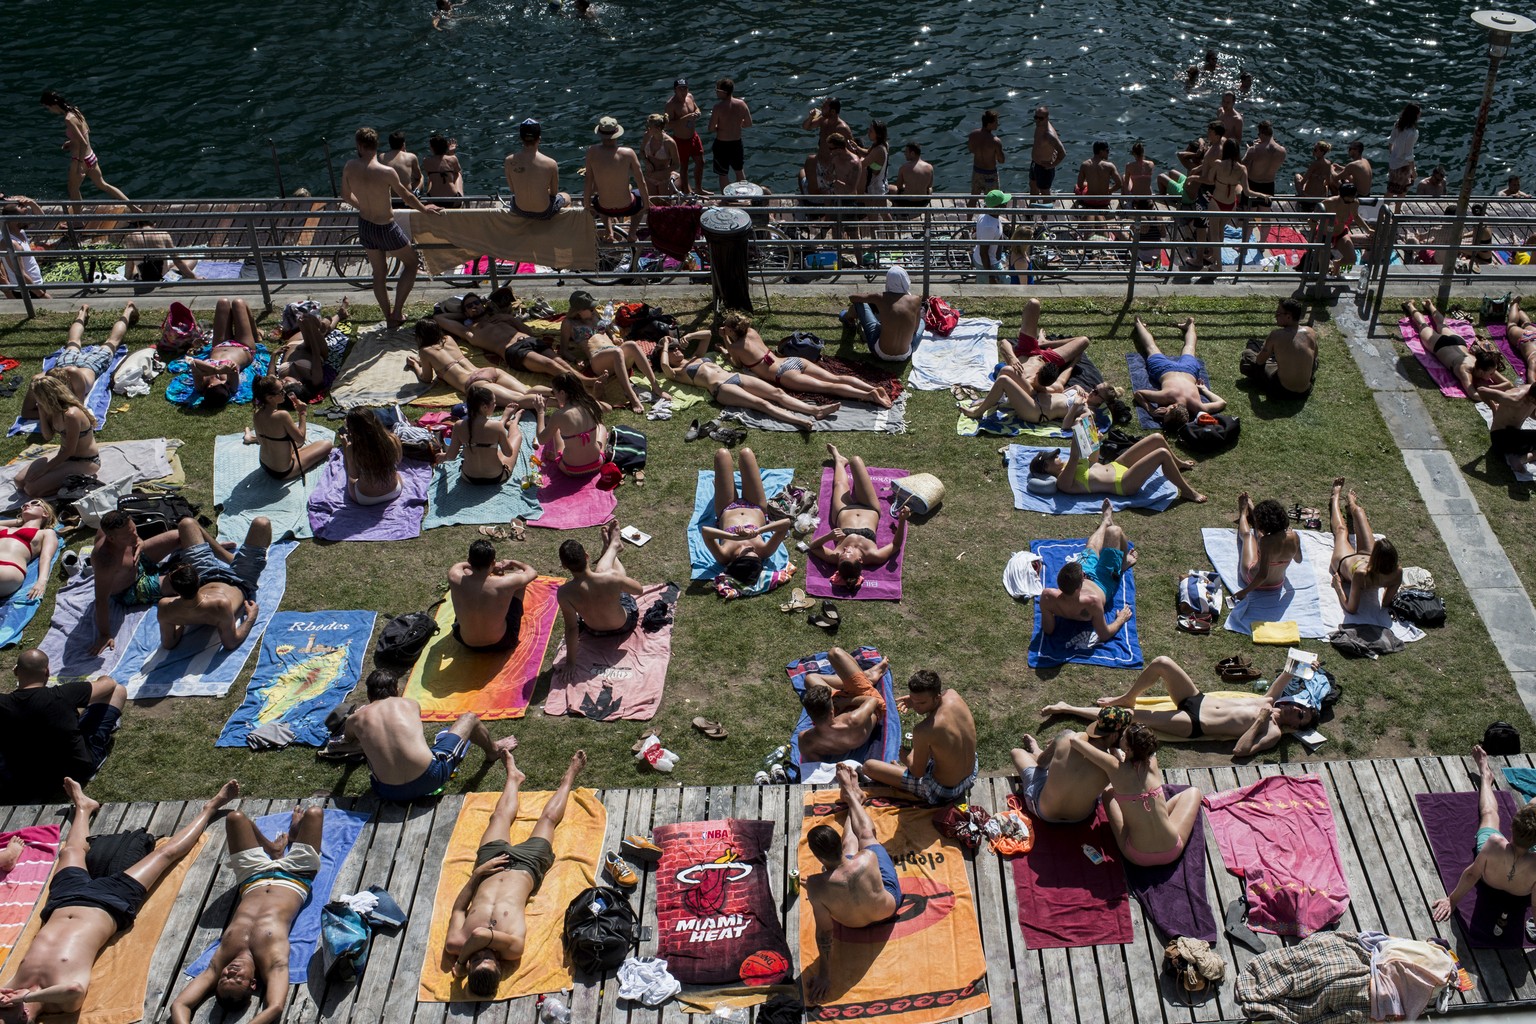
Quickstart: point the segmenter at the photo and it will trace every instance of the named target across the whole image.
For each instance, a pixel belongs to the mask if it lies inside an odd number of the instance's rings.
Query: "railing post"
[[[1132,236],[1130,254],[1131,255],[1125,302],[1127,308],[1134,299],[1137,275],[1139,267],[1140,233],[1141,215],[1137,213],[1132,215]]]
[[[922,207],[923,239],[922,298],[925,303],[930,296],[931,271],[932,259],[932,211],[930,206]]]
[[[329,145],[328,138],[322,138],[330,186],[330,193],[333,197],[339,195],[339,188],[335,172],[331,149]]]
[[[497,260],[487,254],[489,275],[492,292],[500,288],[499,280]]]
[[[8,221],[0,222],[0,234],[3,238],[8,259],[6,263],[8,276],[14,274],[28,319],[35,318],[35,310],[28,282],[26,281],[24,271],[11,238]]]
[[[256,267],[264,304],[264,310],[269,312],[272,308],[272,304],[269,284],[266,273],[263,256],[257,235],[254,219],[247,215],[247,222],[250,244]]]
[[[1371,305],[1367,331],[1367,337],[1373,334],[1384,302],[1384,295],[1390,271],[1390,253],[1395,247],[1398,226],[1395,216],[1390,222],[1388,226],[1390,230],[1388,253],[1388,257],[1379,268],[1374,301]]]

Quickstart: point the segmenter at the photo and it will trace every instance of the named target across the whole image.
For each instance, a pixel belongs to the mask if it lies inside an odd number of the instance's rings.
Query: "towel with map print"
[[[364,655],[374,628],[376,614],[363,611],[323,611],[315,612],[278,612],[270,621],[262,640],[257,669],[249,683],[244,700],[227,722],[215,745],[220,747],[245,746],[250,732],[272,723],[284,723],[294,732],[294,742],[317,747],[324,745],[329,735],[324,720],[355,686],[362,673]]]
[[[658,946],[656,955],[666,960],[672,975],[684,985],[776,985],[792,976],[790,953],[768,876],[766,852],[773,838],[774,822],[765,820],[726,819],[657,826],[652,837],[664,850],[656,871]]]

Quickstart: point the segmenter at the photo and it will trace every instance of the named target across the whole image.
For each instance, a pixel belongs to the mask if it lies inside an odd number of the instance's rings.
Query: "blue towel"
[[[894,712],[895,700],[893,677],[888,666],[881,681],[880,688],[886,704],[887,712],[866,743],[855,751],[850,751],[845,759],[862,761],[872,759],[895,762],[899,758],[902,736],[900,716]],[[806,674],[813,672],[825,675],[834,675],[826,652],[822,652],[790,663],[786,666],[790,682],[797,697],[804,692]],[[801,761],[798,736],[812,725],[808,714],[803,709],[800,718],[791,735],[789,765],[799,765],[800,778],[809,778],[824,762]],[[878,650],[868,645],[850,652],[862,669],[876,664],[882,656]]]
[[[1139,492],[1130,496],[1094,493],[1082,495],[1060,493],[1036,494],[1028,490],[1029,464],[1037,453],[1047,450],[1059,450],[1065,459],[1069,450],[1010,445],[1007,449],[1008,478],[1016,509],[1051,514],[1101,514],[1102,501],[1108,497],[1113,509],[1144,508],[1161,511],[1171,506],[1178,498],[1178,490],[1158,469]]]
[[[327,807],[325,811],[321,849],[322,865],[313,884],[311,896],[299,913],[290,929],[289,983],[307,984],[311,961],[315,958],[321,930],[321,911],[330,898],[339,871],[371,816]],[[287,830],[291,821],[291,813],[263,815],[255,821],[259,829],[270,839]],[[219,944],[217,939],[186,970],[187,976],[195,976],[207,968]]]
[[[204,397],[194,390],[193,376],[187,359],[179,359],[169,363],[168,371],[174,375],[166,389],[166,398],[173,403],[195,409],[203,403]],[[252,389],[255,379],[267,373],[271,358],[269,350],[263,345],[257,344],[254,349],[252,362],[241,371],[239,390],[230,400],[231,404],[249,404],[252,400]],[[197,352],[192,358],[207,359],[211,354],[213,346],[207,345]]]
[[[18,640],[38,610],[41,600],[28,598],[27,593],[36,584],[39,574],[39,561],[33,558],[29,563],[21,586],[6,600],[0,611],[0,648],[9,646]]]
[[[1227,630],[1251,635],[1253,622],[1296,621],[1301,638],[1325,639],[1335,630],[1324,619],[1318,576],[1318,567],[1327,563],[1331,546],[1326,536],[1314,531],[1296,531],[1301,540],[1302,562],[1287,565],[1284,585],[1279,590],[1253,591],[1241,601],[1233,604],[1223,627]],[[1243,587],[1239,571],[1239,548],[1236,530],[1227,528],[1202,528],[1202,541],[1206,552],[1228,591],[1234,594]]]
[[[714,508],[714,470],[700,470],[698,474],[693,511],[689,522],[687,538],[689,547],[692,579],[712,579],[725,569],[716,562],[705,545],[700,530],[701,525],[716,526],[718,521]],[[793,469],[765,469],[760,471],[766,496],[771,499],[791,483],[793,476]],[[765,569],[778,570],[785,567],[789,560],[787,545],[781,545],[766,562]],[[740,492],[740,473],[734,475]]]
[[[271,521],[274,538],[311,538],[313,534],[308,513],[308,502],[319,481],[321,466],[311,471],[305,477],[284,481],[275,480],[260,467],[260,445],[244,445],[243,434],[218,435],[215,442],[213,481],[214,504],[218,509],[218,539],[239,543],[246,536],[252,521],[259,516],[265,516]],[[307,441],[334,440],[334,430],[310,422],[306,429]]]
[[[280,612],[271,619],[263,636],[257,669],[249,682],[244,700],[225,725],[215,745],[221,747],[245,747],[249,732],[272,722],[281,722],[293,729],[296,743],[320,748],[330,736],[324,722],[330,711],[340,704],[358,682],[376,615],[365,611],[325,611],[321,612]]]
[[[1144,357],[1139,352],[1130,352],[1125,355],[1132,391],[1152,390],[1152,385]],[[1138,420],[1144,430],[1158,431],[1163,428],[1143,407],[1135,406]],[[1209,387],[1209,377],[1204,361],[1199,360],[1200,369],[1196,376],[1199,383]]]
[[[98,376],[87,396],[84,403],[95,418],[98,432],[105,428],[111,399],[111,378],[117,367],[128,356],[127,344],[120,344],[113,354],[107,370]],[[19,414],[5,436],[38,432],[38,420],[22,419]],[[63,349],[58,349],[45,358],[42,365],[42,371],[46,372],[55,366]]]
[[[423,529],[456,525],[505,524],[518,517],[533,519],[543,514],[536,487],[523,488],[522,483],[532,472],[531,457],[534,450],[534,423],[524,421],[519,424],[523,439],[510,479],[499,487],[462,482],[461,461],[438,464],[433,470],[428,492],[428,509],[422,525]]]
[[[1135,599],[1134,568],[1129,566],[1123,574],[1118,592],[1110,595],[1105,619],[1112,619],[1121,608],[1130,608],[1133,614],[1129,621],[1109,642],[1099,642],[1090,624],[1058,618],[1055,632],[1046,636],[1041,626],[1041,612],[1037,599],[1034,609],[1034,631],[1028,650],[1028,663],[1031,668],[1051,667],[1069,663],[1090,664],[1129,669],[1143,667],[1143,657],[1138,634]],[[1034,540],[1029,549],[1042,559],[1041,580],[1047,586],[1054,586],[1057,575],[1070,557],[1086,550],[1086,541],[1080,539]]]
[[[1522,797],[1527,802],[1536,798],[1536,768],[1518,767],[1505,767],[1503,770],[1506,780]]]
[[[1226,244],[1222,247],[1220,255],[1223,266],[1236,266],[1240,262],[1249,266],[1256,266],[1262,263],[1266,249],[1259,243],[1257,236],[1251,234],[1241,261],[1238,256],[1242,245],[1242,232],[1236,225],[1229,223],[1224,225],[1223,239]]]

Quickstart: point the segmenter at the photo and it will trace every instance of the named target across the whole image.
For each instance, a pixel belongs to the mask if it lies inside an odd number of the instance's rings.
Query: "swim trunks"
[[[955,786],[948,786],[938,783],[932,774],[935,766],[934,761],[930,759],[922,776],[914,776],[909,769],[905,770],[898,783],[898,787],[917,796],[930,806],[939,806],[953,803],[961,799],[973,786],[979,773],[979,758],[975,763],[971,772]]]
[[[1185,698],[1177,703],[1176,708],[1187,715],[1190,725],[1189,739],[1200,739],[1204,734],[1201,719],[1201,708],[1206,694],[1197,692],[1198,693]]]
[[[503,354],[504,361],[514,369],[525,370],[524,361],[526,356],[540,350],[543,346],[539,338],[524,335],[508,345]]]
[[[359,242],[365,250],[390,252],[411,246],[410,240],[398,223],[393,220],[382,224],[369,221],[359,216],[357,220]]]
[[[469,748],[469,740],[445,729],[437,734],[431,748],[432,760],[419,776],[410,782],[396,785],[383,783],[371,776],[371,783],[374,791],[380,798],[400,802],[408,802],[440,793],[466,755]]]
[[[1536,429],[1517,427],[1505,427],[1492,430],[1490,434],[1490,444],[1492,452],[1500,456],[1514,454],[1523,455],[1536,449]]]
[[[475,863],[477,867],[499,856],[509,857],[502,871],[518,870],[529,874],[534,880],[534,891],[538,889],[547,873],[553,865],[555,859],[550,842],[542,837],[532,837],[516,845],[504,840],[492,840],[481,845],[476,850]]]
[[[740,174],[744,170],[744,146],[742,140],[723,140],[715,139],[712,145],[712,157],[714,173],[724,175],[733,170]]]
[[[118,933],[130,928],[148,896],[147,890],[140,882],[122,872],[94,879],[83,867],[65,867],[56,872],[49,885],[48,900],[41,913],[41,918],[45,923],[57,910],[75,907],[84,907],[104,911],[114,920]]]
[[[1047,347],[1042,347],[1036,337],[1026,334],[1021,330],[1014,345],[1014,352],[1019,359],[1024,360],[1034,356],[1039,356],[1043,362],[1063,368],[1067,365],[1065,359],[1054,349]]]
[[[1118,592],[1125,568],[1125,552],[1118,548],[1109,548],[1099,551],[1085,550],[1079,559],[1079,565],[1085,577],[1097,585],[1106,596],[1106,613]]]
[[[522,597],[520,595],[511,599],[505,619],[504,633],[501,639],[493,643],[484,645],[470,645],[461,638],[459,623],[455,621],[452,627],[452,634],[459,643],[470,651],[481,652],[509,651],[515,649],[520,637],[520,629],[523,607]]]
[[[1053,184],[1056,171],[1055,167],[1048,167],[1032,162],[1030,168],[1030,180],[1033,185],[1042,190],[1049,192]]]
[[[690,158],[696,159],[702,162],[704,152],[702,137],[696,131],[693,135],[686,137],[674,137],[679,153],[680,163],[685,166]]]
[[[620,595],[619,600],[621,607],[626,611],[626,619],[620,627],[606,630],[594,630],[587,625],[584,620],[577,620],[580,631],[589,637],[613,637],[626,636],[634,630],[638,622],[639,615],[637,601],[633,595],[626,593]]]
[[[632,202],[625,208],[609,208],[597,203],[595,197],[589,211],[594,216],[600,214],[613,217],[633,216],[641,210],[643,203],[640,193],[637,189],[631,189]]]
[[[1077,200],[1077,206],[1087,209],[1105,210],[1110,208],[1112,200],[1105,198],[1082,198]]]
[[[266,565],[268,548],[242,544],[235,550],[232,562],[227,564],[214,553],[210,544],[205,543],[180,551],[180,564],[190,564],[197,570],[201,586],[211,583],[225,583],[239,588],[247,599],[253,598],[256,593],[260,576]]]
[[[896,911],[893,911],[892,918],[899,909],[903,898],[899,880],[893,861],[883,844],[876,843],[866,848],[875,854],[881,877],[882,888],[893,897],[896,903]]]
[[[1274,194],[1275,185],[1274,181],[1263,182],[1250,180],[1250,191],[1244,191],[1244,204],[1247,208],[1258,209],[1269,209],[1272,205],[1270,197]],[[1265,193],[1261,196],[1253,194],[1254,192]]]
[[[544,221],[552,219],[569,204],[565,194],[557,194],[550,197],[549,206],[541,213],[530,213],[517,206],[515,201],[510,204],[510,211],[517,216],[527,219]]]
[[[1069,820],[1052,818],[1043,814],[1039,807],[1039,801],[1048,777],[1048,768],[1042,764],[1020,770],[1024,801],[1029,812],[1037,820],[1055,824],[1075,824],[1079,821],[1086,821],[1092,814],[1077,820]]]
[[[984,195],[988,192],[998,188],[999,184],[999,173],[996,168],[988,170],[973,166],[973,173],[971,181],[971,193],[975,195]]]
[[[931,196],[909,196],[897,194],[890,196],[891,205],[896,207],[917,208],[928,207],[931,203]]]
[[[1156,353],[1146,357],[1146,364],[1150,378],[1154,386],[1160,386],[1164,375],[1170,372],[1182,372],[1198,379],[1203,368],[1203,362],[1194,355],[1171,357],[1161,353]]]
[[[55,363],[55,367],[79,367],[91,370],[98,377],[109,367],[113,354],[113,348],[103,345],[94,345],[79,347],[66,347],[59,354]]]
[[[156,604],[162,597],[162,580],[159,563],[142,559],[137,568],[137,576],[129,587],[113,596],[122,604],[128,607],[146,606]]]
[[[321,855],[316,848],[304,843],[294,842],[283,857],[274,858],[259,846],[230,853],[226,864],[235,875],[237,888],[242,896],[250,889],[263,884],[270,884],[296,892],[307,901],[313,882],[321,866]]]

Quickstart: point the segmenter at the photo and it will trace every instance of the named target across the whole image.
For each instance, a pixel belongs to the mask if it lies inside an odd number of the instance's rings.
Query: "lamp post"
[[[1489,32],[1488,49],[1489,67],[1471,141],[1467,165],[1461,186],[1438,293],[1437,305],[1444,310],[1449,302],[1456,262],[1459,254],[1467,212],[1473,186],[1499,66],[1516,36],[1536,30],[1536,22],[1519,15],[1500,11],[1476,11],[1471,16],[1472,20]]]

